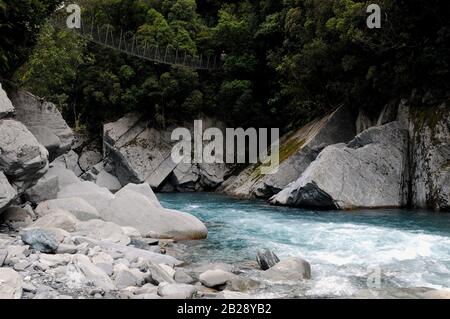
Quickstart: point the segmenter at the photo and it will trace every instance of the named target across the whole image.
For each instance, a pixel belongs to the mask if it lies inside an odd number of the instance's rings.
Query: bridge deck
[[[75,29],[68,29],[65,21],[59,21],[53,18],[51,21],[52,25],[60,29],[65,29],[74,31],[84,38],[90,41],[108,48],[133,56],[156,63],[187,67],[200,70],[213,70],[217,68],[219,62],[217,56],[193,56],[184,50],[180,50],[171,46],[161,47],[157,45],[149,45],[148,42],[140,41],[136,34],[129,32],[115,32],[112,26],[108,25],[98,26],[92,19],[91,23],[81,23],[81,28]]]

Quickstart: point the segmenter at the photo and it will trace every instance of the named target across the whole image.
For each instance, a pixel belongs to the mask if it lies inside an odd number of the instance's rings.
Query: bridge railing
[[[102,25],[97,24],[94,19],[83,19],[80,28],[69,29],[64,19],[53,17],[50,22],[53,26],[59,29],[64,29],[76,32],[81,36],[95,43],[129,55],[151,61],[157,63],[180,66],[203,70],[213,70],[219,67],[219,59],[214,55],[192,55],[186,50],[176,48],[170,45],[162,46],[151,44],[144,39],[131,32],[116,31],[114,27],[108,24]]]

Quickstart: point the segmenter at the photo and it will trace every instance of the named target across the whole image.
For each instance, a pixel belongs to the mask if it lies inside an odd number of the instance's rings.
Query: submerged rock
[[[359,135],[346,145],[342,144],[333,145],[324,149],[317,158],[307,169],[300,178],[271,199],[271,203],[281,205],[308,207],[348,209],[363,208],[402,207],[407,203],[408,163],[408,156],[407,131],[396,121],[383,126],[370,128]]]
[[[271,268],[263,272],[262,275],[263,278],[269,281],[278,282],[295,282],[300,281],[311,278],[311,267],[309,263],[305,260],[301,258],[297,257],[292,257],[284,259]]]
[[[276,254],[271,251],[268,249],[262,249],[257,252],[257,256],[256,259],[258,264],[262,270],[266,270],[272,267],[280,261]]]
[[[207,287],[212,288],[216,288],[224,285],[236,276],[230,272],[226,272],[222,270],[216,269],[218,270],[209,270],[201,274],[200,273],[199,279],[202,284]]]
[[[250,278],[240,277],[235,276],[229,283],[229,289],[234,291],[238,291],[240,292],[253,290],[258,288],[262,286],[260,282]]]

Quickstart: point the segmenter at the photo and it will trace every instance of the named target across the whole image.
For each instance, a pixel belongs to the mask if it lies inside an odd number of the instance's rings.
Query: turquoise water
[[[191,213],[201,219],[207,226],[209,231],[208,240],[188,244],[187,260],[194,263],[220,262],[244,264],[255,259],[256,250],[265,247],[272,249],[282,258],[288,256],[301,256],[310,262],[312,267],[313,279],[297,294],[315,297],[346,297],[362,295],[367,289],[367,279],[377,273],[381,274],[378,288],[387,291],[404,288],[428,287],[438,289],[450,289],[450,215],[424,212],[401,210],[369,210],[349,212],[329,211],[315,211],[271,206],[262,201],[254,201],[232,198],[218,194],[197,193],[193,194],[158,194],[163,206]]]

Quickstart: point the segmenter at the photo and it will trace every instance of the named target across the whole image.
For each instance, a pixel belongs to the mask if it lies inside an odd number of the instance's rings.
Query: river
[[[269,286],[260,292],[262,297],[351,298],[367,298],[412,297],[411,293],[418,287],[425,287],[437,289],[450,289],[450,215],[420,211],[398,210],[361,210],[349,212],[333,211],[319,211],[270,206],[263,201],[238,199],[211,193],[194,193],[190,194],[157,194],[164,207],[191,213],[201,219],[207,225],[209,232],[208,239],[185,244],[189,253],[184,257],[189,263],[199,264],[210,262],[220,262],[233,263],[239,267],[255,260],[257,249],[266,247],[274,251],[281,259],[288,256],[301,256],[310,262],[312,269],[312,280],[297,285]],[[247,269],[247,275],[251,276],[253,271]]]

